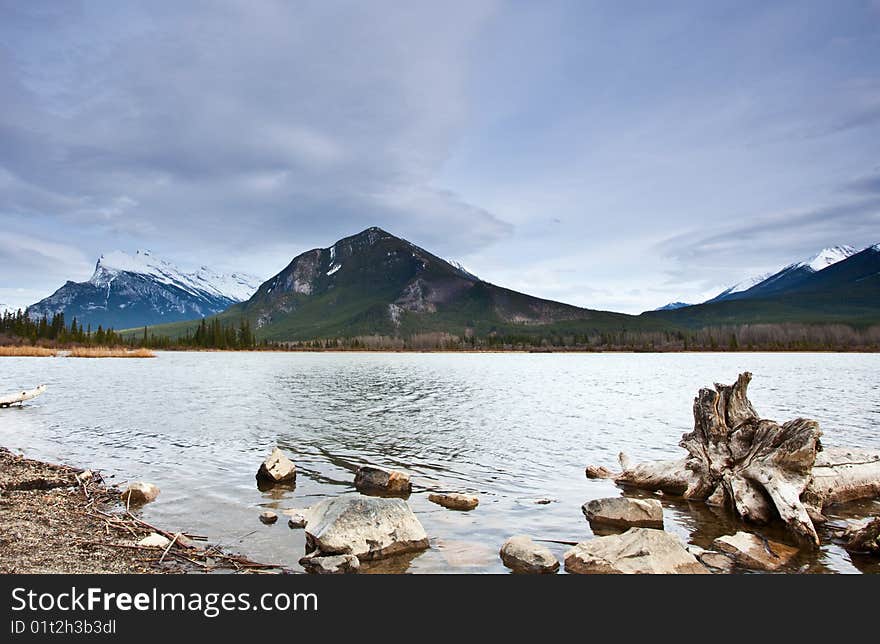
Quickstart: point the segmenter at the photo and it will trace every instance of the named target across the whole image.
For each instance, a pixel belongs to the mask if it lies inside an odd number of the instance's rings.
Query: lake
[[[304,553],[304,531],[288,529],[283,514],[276,525],[263,526],[257,516],[265,509],[304,508],[326,497],[356,493],[352,484],[355,467],[367,463],[411,472],[415,491],[408,501],[432,538],[429,551],[372,565],[373,572],[505,572],[497,552],[506,537],[523,532],[542,539],[577,541],[593,537],[580,506],[588,500],[622,493],[611,482],[586,480],[583,468],[590,463],[616,468],[619,450],[639,460],[681,456],[680,436],[693,427],[691,405],[698,388],[717,382],[732,383],[740,371],[753,371],[750,397],[760,416],[782,421],[802,415],[820,421],[824,444],[880,448],[880,354],[622,354],[170,353],[143,359],[0,358],[0,393],[47,383],[49,392],[20,409],[0,409],[0,444],[35,458],[99,469],[114,482],[146,480],[162,488],[158,501],[143,508],[144,519],[164,528],[198,533],[258,560],[300,568],[296,562]],[[701,547],[740,525],[722,512],[663,497],[666,529]],[[819,554],[802,554],[795,569],[813,572],[879,572],[878,566],[825,541]],[[278,444],[299,467],[295,489],[258,490],[254,476],[262,460]],[[428,488],[478,494],[481,505],[472,512],[452,512],[427,501]],[[880,503],[873,501],[833,509],[831,518],[880,512]],[[761,531],[770,538],[786,537],[771,527]],[[548,544],[560,559],[568,546]]]

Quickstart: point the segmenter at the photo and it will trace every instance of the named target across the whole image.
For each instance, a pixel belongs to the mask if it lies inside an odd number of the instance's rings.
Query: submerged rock
[[[707,568],[688,552],[677,538],[661,530],[645,528],[632,528],[622,534],[600,537],[578,544],[565,553],[565,570],[571,573],[582,574],[709,574]]]
[[[518,573],[541,574],[556,573],[560,566],[558,561],[549,549],[544,546],[537,544],[527,535],[517,535],[507,539],[502,546],[499,553],[504,565]]]
[[[880,554],[880,516],[869,520],[865,522],[860,526],[850,531],[848,538],[844,546],[848,550],[854,552],[870,553],[876,555]]]
[[[142,504],[154,501],[158,497],[160,490],[156,485],[143,482],[136,482],[131,484],[122,492],[121,496],[122,502],[128,505],[133,505]]]
[[[289,516],[288,525],[291,529],[300,529],[305,528],[308,522],[307,518],[303,514],[296,512],[285,512],[286,515]]]
[[[307,551],[317,551],[319,555],[352,554],[363,560],[379,559],[400,553],[422,550],[428,548],[428,539],[423,527],[406,502],[401,499],[355,496],[344,496],[319,502],[310,511],[306,528]]]
[[[466,511],[471,510],[477,507],[479,503],[479,499],[475,496],[456,493],[433,493],[428,496],[428,500],[449,509]]]
[[[278,521],[278,516],[275,512],[271,511],[263,511],[259,516],[260,521],[265,524],[273,524]]]
[[[270,483],[279,483],[283,482],[294,481],[296,477],[296,466],[277,446],[261,465],[256,475],[256,479]]]
[[[624,527],[648,527],[663,528],[663,513],[662,506],[657,499],[636,499],[624,497],[613,497],[615,498],[593,499],[582,506],[582,510],[587,519],[592,523]]]
[[[798,549],[775,541],[771,541],[750,533],[738,532],[736,534],[719,537],[714,541],[714,545],[720,550],[731,555],[735,561],[744,567],[751,569],[770,571],[778,570],[790,562],[798,552]]]
[[[170,544],[170,540],[163,535],[157,533],[153,533],[137,542],[137,546],[148,547],[166,548]]]
[[[720,552],[706,551],[696,557],[705,565],[717,570],[726,572],[732,570],[734,567],[734,560],[728,555]]]
[[[299,562],[308,573],[315,574],[346,574],[357,573],[360,567],[360,563],[358,557],[350,554],[342,555],[320,556],[307,556],[300,559]]]
[[[358,491],[379,492],[391,495],[407,496],[411,493],[412,488],[409,474],[403,472],[371,466],[361,466],[356,471],[354,483]]]

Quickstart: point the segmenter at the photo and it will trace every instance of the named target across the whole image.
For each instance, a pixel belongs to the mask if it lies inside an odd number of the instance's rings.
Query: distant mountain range
[[[325,248],[315,248],[297,256],[281,272],[259,285],[253,277],[242,273],[223,275],[204,268],[189,274],[143,250],[133,255],[113,253],[101,257],[89,282],[68,282],[51,296],[27,309],[33,318],[63,311],[68,320],[75,316],[80,323],[132,329],[152,325],[154,334],[176,337],[193,331],[202,317],[214,316],[233,325],[248,319],[259,340],[284,341],[375,335],[408,337],[422,333],[440,332],[460,336],[582,337],[621,331],[673,331],[691,328],[758,323],[841,323],[860,326],[880,323],[880,244],[858,252],[847,246],[829,248],[808,259],[734,285],[706,302],[694,305],[677,302],[637,316],[583,308],[531,296],[485,282],[461,266],[374,226]]]
[[[259,283],[259,279],[245,273],[221,274],[203,266],[196,272],[188,273],[146,250],[139,250],[133,255],[118,251],[102,255],[91,278],[86,282],[68,282],[48,297],[27,308],[31,318],[50,317],[62,311],[68,323],[74,316],[82,326],[124,328],[187,320],[214,315],[252,296]]]
[[[746,299],[784,292],[794,287],[813,274],[856,254],[856,250],[850,246],[834,246],[820,251],[809,259],[787,265],[781,269],[748,278],[729,287],[717,295],[702,303],[741,299]],[[696,304],[676,301],[653,310],[658,311],[675,310],[695,305]]]
[[[807,260],[791,264],[776,272],[737,284],[704,303],[648,312],[644,316],[690,327],[730,324],[795,322],[808,323],[842,323],[862,326],[880,322],[880,244],[858,251],[846,245],[825,249]]]

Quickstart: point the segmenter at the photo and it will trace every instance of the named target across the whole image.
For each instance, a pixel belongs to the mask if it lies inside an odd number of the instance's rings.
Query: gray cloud
[[[29,239],[31,252],[0,246],[0,300],[20,288],[46,295],[66,279],[86,279],[96,256],[107,249],[147,247],[180,263],[273,274],[297,253],[375,224],[467,265],[483,278],[542,296],[592,307],[636,312],[674,300],[683,300],[836,243],[875,243],[880,90],[878,13],[865,4],[726,2],[644,3],[637,12],[623,6],[579,2],[533,3],[495,1],[372,3],[345,1],[217,0],[210,2],[0,2],[0,227]]]
[[[668,272],[670,281],[693,279],[696,275],[704,286],[712,286],[725,279],[731,282],[805,258],[827,245],[847,244],[860,249],[880,241],[880,196],[876,196],[797,212],[784,212],[765,215],[759,218],[721,226],[707,219],[707,226],[671,237],[658,244],[659,251],[676,262],[676,267]]]
[[[0,76],[13,99],[0,112],[0,181],[4,187],[0,210],[27,216],[38,212],[125,239],[147,237],[170,249],[258,246],[264,236],[300,248],[376,223],[440,246],[474,249],[510,234],[511,226],[495,215],[432,183],[469,108],[463,91],[465,46],[490,14],[492,4],[477,2],[444,5],[398,6],[392,13],[361,4],[221,2],[199,7],[170,4],[124,9],[95,22],[85,8],[34,10],[7,6],[0,61]],[[37,41],[36,36],[50,31],[55,38],[52,45]]]
[[[864,175],[847,183],[842,187],[842,191],[860,194],[876,195],[880,195],[880,169],[872,173]]]

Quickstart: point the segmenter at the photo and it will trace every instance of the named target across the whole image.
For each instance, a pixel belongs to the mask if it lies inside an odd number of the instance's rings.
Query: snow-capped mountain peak
[[[814,256],[795,265],[798,267],[805,267],[817,272],[849,257],[853,255],[857,252],[853,247],[846,245],[840,245],[823,249]]]
[[[169,261],[154,255],[150,250],[140,249],[133,255],[118,250],[102,254],[98,261],[93,275],[89,281],[96,286],[105,286],[121,273],[130,273],[145,276],[160,283],[176,287],[195,295],[206,293],[239,302],[248,299],[256,290],[261,282],[260,278],[244,273],[222,274],[203,265],[197,272],[185,272]]]
[[[75,318],[82,324],[101,325],[118,329],[195,319],[220,313],[234,304],[247,300],[257,289],[262,280],[244,273],[220,273],[204,266],[193,272],[184,271],[170,261],[154,255],[151,251],[142,249],[133,254],[117,251],[102,254],[96,265],[94,273],[88,281],[79,283],[69,281],[48,297],[28,307],[28,313],[33,318],[49,317],[62,311],[67,319]]]

